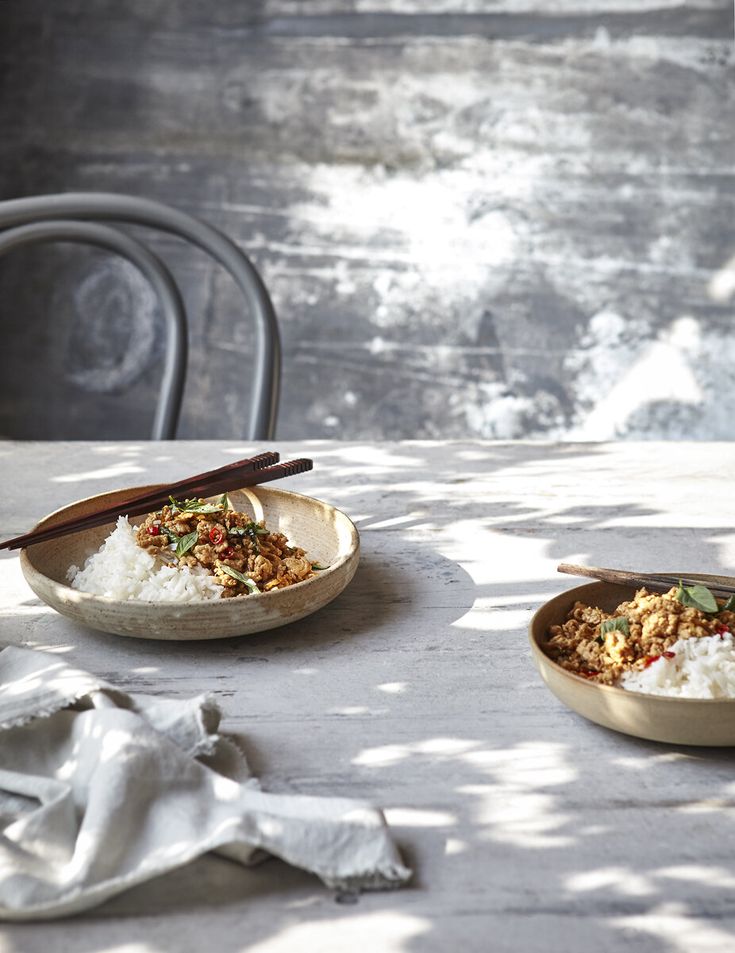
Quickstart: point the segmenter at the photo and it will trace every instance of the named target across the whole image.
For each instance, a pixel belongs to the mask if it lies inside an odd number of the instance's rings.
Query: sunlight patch
[[[658,870],[656,876],[681,881],[686,881],[712,887],[714,889],[722,889],[735,890],[735,875],[725,868],[717,867],[708,867],[701,865],[678,866]]]
[[[735,815],[735,807],[731,801],[717,798],[711,799],[704,799],[679,806],[675,810],[681,813],[694,814],[723,813],[731,816]]]
[[[489,607],[484,611],[476,605],[465,615],[451,623],[452,627],[456,627],[473,631],[486,631],[503,632],[514,631],[527,625],[533,609],[513,610],[503,610]],[[545,601],[546,596],[540,601]]]
[[[424,755],[433,758],[448,758],[455,757],[477,746],[479,742],[450,738],[440,737],[403,745],[395,744],[368,749],[362,752],[353,760],[353,764],[365,766],[386,766],[398,763],[413,755]]]
[[[455,815],[445,811],[411,808],[402,808],[398,807],[385,809],[383,813],[389,825],[401,827],[448,827],[457,824],[457,819]]]
[[[122,462],[108,467],[51,477],[50,482],[66,484],[89,480],[105,479],[130,474],[140,474],[145,472],[145,468],[135,464]]]
[[[338,917],[332,914],[328,931],[324,929],[323,921],[302,922],[286,926],[272,936],[248,946],[249,953],[281,953],[285,950],[302,951],[319,949],[319,953],[344,953],[351,950],[365,950],[366,939],[371,950],[397,950],[421,949],[421,943],[415,944],[416,939],[431,930],[430,923],[426,919],[383,908],[373,913],[356,915],[351,911],[350,917]]]
[[[464,841],[457,838],[449,837],[445,843],[445,851],[444,849],[445,856],[452,856],[464,853],[468,850],[468,844]]]
[[[619,867],[612,867],[592,871],[588,871],[573,875],[567,878],[566,883],[567,889],[577,892],[589,892],[598,890],[613,891],[625,896],[648,896],[656,893],[656,889],[649,879],[638,874],[629,868]]]
[[[720,929],[710,921],[704,920],[694,914],[685,904],[678,903],[662,904],[639,915],[623,917],[610,922],[624,930],[634,930],[648,934],[666,944],[666,949],[680,953],[721,953],[732,948],[732,933],[728,930]]]
[[[503,749],[497,750],[492,749],[473,751],[463,755],[463,760],[477,768],[493,773],[501,785],[518,789],[529,789],[571,784],[578,778],[578,770],[563,759],[567,748],[560,744],[527,742],[508,750]]]
[[[406,682],[390,682],[388,683],[384,683],[376,686],[376,690],[390,694],[400,694],[405,692],[408,686]]]
[[[571,815],[554,814],[554,799],[549,795],[530,791],[503,789],[500,785],[486,784],[461,786],[457,789],[458,793],[471,795],[476,799],[475,820],[488,829],[487,836],[494,841],[526,849],[570,847],[575,844],[575,838],[559,830],[573,822]]]

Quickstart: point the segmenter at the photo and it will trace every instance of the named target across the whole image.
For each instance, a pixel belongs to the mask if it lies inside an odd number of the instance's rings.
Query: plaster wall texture
[[[729,438],[735,437],[735,188],[735,95],[732,4],[727,0],[481,0],[223,1],[206,5],[190,0],[5,0],[0,11],[0,198],[67,190],[117,190],[163,200],[210,221],[233,237],[258,265],[275,299],[285,345],[279,438]],[[164,341],[156,304],[142,279],[120,260],[76,248],[60,246],[13,253],[0,263],[1,354],[0,431],[4,436],[136,438],[148,433]],[[214,265],[165,236],[150,236],[151,244],[172,266],[186,293],[191,322],[192,356],[180,436],[242,437],[247,417],[252,332],[235,288]]]

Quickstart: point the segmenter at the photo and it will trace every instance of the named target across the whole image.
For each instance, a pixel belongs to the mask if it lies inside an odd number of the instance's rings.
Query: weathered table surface
[[[16,554],[3,554],[1,579],[0,642],[52,650],[129,689],[185,696],[207,689],[215,693],[227,713],[224,727],[239,734],[266,789],[365,797],[383,807],[416,878],[405,890],[364,895],[354,904],[339,903],[317,880],[274,860],[249,870],[210,856],[74,920],[0,927],[1,953],[248,951],[436,951],[442,953],[457,943],[470,950],[579,951],[721,951],[735,947],[735,863],[731,840],[735,803],[735,753],[728,749],[685,749],[644,742],[599,728],[564,708],[547,690],[532,666],[525,629],[534,607],[576,581],[554,573],[559,560],[651,570],[684,568],[726,573],[735,565],[734,446],[722,444],[318,443],[279,445],[282,455],[312,455],[316,468],[293,487],[338,505],[354,519],[362,533],[363,557],[355,580],[335,602],[308,620],[258,636],[206,643],[163,644],[103,635],[77,627],[37,602],[21,577]],[[0,525],[2,539],[24,530],[50,509],[109,488],[178,477],[252,453],[251,445],[180,442],[173,444],[0,444],[3,472]]]

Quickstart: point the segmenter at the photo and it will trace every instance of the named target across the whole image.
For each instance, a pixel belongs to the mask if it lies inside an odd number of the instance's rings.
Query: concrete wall
[[[81,188],[129,192],[169,202],[221,226],[253,257],[273,293],[283,330],[286,363],[278,437],[415,438],[446,437],[735,437],[735,234],[735,91],[731,0],[351,0],[239,2],[235,0],[5,0],[0,6],[0,198]],[[164,340],[155,305],[143,282],[122,262],[82,250],[59,247],[15,253],[0,263],[3,342],[0,432],[6,435],[135,437],[147,434]],[[172,262],[189,300],[193,351],[181,436],[241,437],[247,416],[252,330],[230,280],[199,255],[160,236],[153,245]]]

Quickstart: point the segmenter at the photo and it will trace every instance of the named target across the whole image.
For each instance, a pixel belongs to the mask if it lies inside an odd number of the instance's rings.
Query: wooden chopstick
[[[650,573],[636,573],[620,570],[595,567],[588,567],[562,563],[557,568],[557,572],[596,579],[602,581],[624,585],[642,587],[661,592],[667,591],[673,586],[678,586],[680,582],[686,586],[705,585],[716,595],[726,596],[735,593],[735,584],[731,585],[722,582],[719,577],[711,576],[704,576],[699,579],[694,579],[684,576]]]
[[[277,463],[281,456],[276,452],[269,451],[255,456],[234,462],[204,473],[193,476],[169,485],[165,489],[165,503],[172,496],[176,498],[191,498],[197,495],[201,495],[200,490],[208,486],[210,480],[229,479],[230,475],[234,476],[245,475],[252,471],[257,471]],[[160,501],[164,491],[156,490],[135,495],[124,502],[125,507],[141,505],[148,503],[162,505]],[[123,513],[118,506],[111,506],[98,510],[97,515],[108,513],[114,517]],[[79,518],[76,518],[55,525],[75,524]]]
[[[271,461],[278,460],[278,453],[266,453],[188,478],[155,491],[138,494],[113,506],[105,506],[84,516],[63,521],[48,527],[42,528],[0,543],[0,549],[17,549],[110,522],[121,515],[134,516],[148,513],[168,504],[170,497],[186,496],[193,498],[214,496],[246,486],[253,486],[312,470],[313,462],[305,458],[269,465]]]
[[[267,452],[217,468],[176,482],[158,490],[135,494],[114,506],[101,507],[85,517],[76,517],[62,521],[46,528],[33,531],[0,544],[0,548],[14,549],[37,542],[63,535],[59,530],[71,532],[97,525],[101,525],[122,515],[135,515],[155,509],[167,502],[170,496],[188,496],[215,480],[235,478],[244,480],[248,474],[278,462],[279,454],[274,452]]]
[[[309,471],[313,468],[313,460],[305,458],[299,458],[294,460],[281,463],[242,475],[239,479],[235,480],[229,475],[223,478],[194,489],[193,493],[194,497],[213,496],[242,487],[258,485]],[[168,495],[164,502],[168,502]]]

